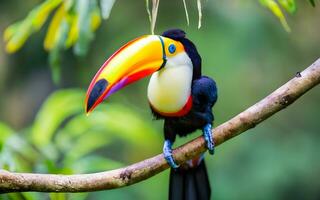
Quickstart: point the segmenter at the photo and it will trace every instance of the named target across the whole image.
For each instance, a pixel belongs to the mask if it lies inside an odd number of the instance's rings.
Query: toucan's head
[[[134,39],[123,46],[110,57],[101,67],[91,82],[87,92],[85,103],[87,113],[91,112],[96,106],[113,93],[129,84],[149,75],[159,70],[165,70],[165,69],[169,60],[178,60],[178,62],[192,62],[193,68],[193,77],[196,78],[201,76],[201,59],[193,43],[185,37],[185,32],[179,29],[165,31],[162,35],[147,35]],[[191,59],[172,59],[182,54]]]

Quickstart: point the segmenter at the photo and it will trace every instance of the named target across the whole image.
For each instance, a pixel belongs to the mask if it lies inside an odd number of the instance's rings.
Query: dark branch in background
[[[0,173],[0,193],[29,191],[50,192],[86,192],[91,191],[104,190],[121,187],[133,184],[146,179],[168,168],[168,166],[162,154],[120,169],[97,173],[74,175],[35,174],[29,173],[16,173],[3,170]],[[302,95],[315,86],[319,84],[320,80],[320,58],[316,62],[302,72],[298,72],[295,77],[259,102],[249,108],[223,124],[214,129],[214,139],[217,146],[231,138],[236,136],[245,131],[254,127],[261,122],[277,112],[285,108],[292,103]],[[178,163],[182,163],[206,151],[203,138],[199,137],[188,143],[174,150],[174,158]]]

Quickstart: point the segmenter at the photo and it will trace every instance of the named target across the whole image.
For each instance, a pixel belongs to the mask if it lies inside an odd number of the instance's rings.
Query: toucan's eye
[[[171,54],[175,52],[176,50],[176,46],[174,44],[170,44],[172,45],[169,45],[168,49]]]

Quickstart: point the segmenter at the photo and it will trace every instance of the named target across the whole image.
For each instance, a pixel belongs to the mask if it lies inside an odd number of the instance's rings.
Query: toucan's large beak
[[[93,79],[88,89],[85,102],[86,110],[87,113],[91,112],[96,106],[113,93],[127,85],[144,77],[149,75],[158,70],[165,65],[166,59],[165,45],[163,40],[169,40],[171,39],[155,35],[146,35],[148,36],[143,36],[131,41],[122,47],[109,58],[102,66]]]

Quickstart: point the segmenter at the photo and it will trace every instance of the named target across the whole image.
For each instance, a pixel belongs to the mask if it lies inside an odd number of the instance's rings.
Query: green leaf
[[[69,193],[68,196],[68,200],[83,200],[87,199],[87,195],[88,197],[89,193]]]
[[[314,8],[315,6],[315,1],[313,0],[309,0],[309,1]]]
[[[47,0],[41,4],[30,11],[27,17],[23,20],[15,23],[11,25],[5,30],[4,39],[7,42],[6,47],[6,51],[9,53],[13,53],[20,49],[25,43],[31,34],[40,29],[46,20],[51,11],[56,7],[63,1],[61,0]]]
[[[96,1],[86,0],[79,0],[77,1],[76,2],[76,11],[79,16],[78,25],[79,29],[79,33],[78,40],[75,45],[74,48],[74,53],[79,56],[83,56],[87,53],[89,46],[89,44],[94,37],[94,35],[91,28],[91,12],[95,9],[97,9],[97,5]]]
[[[278,0],[281,6],[288,12],[292,14],[293,13],[296,11],[296,5],[295,0]]]
[[[56,43],[50,52],[49,57],[49,61],[51,69],[53,82],[57,85],[60,81],[61,61],[61,52],[65,47],[65,41],[67,40],[68,34],[70,28],[70,24],[64,19],[61,23],[58,29],[57,41]]]
[[[65,163],[71,163],[83,156],[92,152],[99,148],[104,147],[116,140],[119,139],[123,140],[127,145],[126,146],[135,148],[136,152],[143,151],[146,149],[153,149],[155,153],[157,149],[153,147],[159,146],[157,140],[160,135],[154,129],[152,125],[144,120],[132,110],[121,105],[113,104],[109,104],[107,107],[102,105],[89,116],[79,115],[71,119],[59,133],[57,134],[55,142],[60,150],[61,151],[66,153],[65,159]]]
[[[33,20],[32,18],[32,23],[35,30],[39,30],[43,25],[46,20],[53,9],[54,9],[59,5],[61,4],[62,0],[47,0],[41,4],[32,11],[31,13]]]
[[[103,19],[108,19],[110,15],[112,8],[115,2],[115,0],[100,0],[100,3],[101,11]]]
[[[260,3],[268,8],[279,20],[286,31],[289,32],[291,31],[289,26],[282,11],[279,6],[275,1],[276,0],[260,0]]]
[[[67,199],[66,194],[62,193],[50,193],[49,196],[50,196],[50,200],[66,200]]]
[[[0,122],[0,152],[2,148],[4,143],[5,143],[9,136],[11,136],[14,132],[11,128],[3,123]]]
[[[88,154],[101,147],[105,146],[111,142],[110,138],[103,132],[99,131],[89,131],[77,138],[78,139],[73,140],[73,146],[72,144],[66,153],[64,161],[65,165],[69,165],[73,163],[76,160]]]
[[[48,145],[52,139],[52,137],[55,132],[64,121],[69,117],[83,111],[83,105],[85,93],[80,90],[74,90],[70,89],[68,90],[61,90],[54,93],[47,99],[40,109],[36,117],[32,130],[32,140],[36,146],[42,147]]]
[[[7,28],[4,35],[4,39],[7,40],[6,49],[7,52],[9,53],[13,53],[20,49],[21,48],[32,33],[33,32],[32,27],[32,21],[28,18],[21,22],[18,22],[12,25]]]

